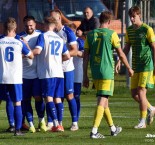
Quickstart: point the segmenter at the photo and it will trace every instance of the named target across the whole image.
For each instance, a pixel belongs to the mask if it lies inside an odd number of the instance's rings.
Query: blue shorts
[[[82,83],[74,83],[74,97],[77,98],[75,97],[80,97],[81,91],[81,89]]]
[[[65,96],[66,95],[74,93],[74,71],[70,71],[68,72],[64,72],[64,83],[65,87],[64,85]]]
[[[22,100],[22,84],[0,84],[0,96],[6,99],[2,99],[7,101],[7,97],[11,96],[10,97],[13,102],[18,102]]]
[[[41,84],[42,96],[45,97],[50,96],[54,98],[63,98],[64,96],[64,78],[49,78],[45,79],[41,79]]]
[[[23,79],[23,100],[26,99],[28,99],[32,97],[33,95],[33,97],[37,96],[41,96],[41,83],[39,79],[37,78],[33,79]]]

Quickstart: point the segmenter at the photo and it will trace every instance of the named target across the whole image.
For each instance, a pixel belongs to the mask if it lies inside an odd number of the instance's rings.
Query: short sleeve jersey
[[[4,37],[0,39],[0,83],[3,84],[22,84],[22,54],[28,56],[32,53],[30,51],[22,41],[18,40],[13,37]]]
[[[93,79],[114,79],[114,65],[113,52],[114,48],[120,48],[120,41],[118,37],[117,33],[112,30],[105,28],[98,28],[100,29],[96,29],[88,33],[88,35],[87,35],[84,48],[89,51],[90,55],[90,65]]]
[[[24,59],[23,57],[23,78],[28,79],[32,79],[37,78],[37,65],[36,67],[37,61],[37,56],[35,56],[34,59],[29,59],[25,57]],[[37,39],[39,35],[40,33],[41,35],[41,31],[37,30],[36,30],[31,34],[30,35],[25,32],[20,33],[19,35],[23,37],[24,37],[24,38],[28,43],[31,49],[33,50],[35,47],[37,40]]]
[[[63,40],[66,45],[69,51],[69,45],[76,44],[77,44],[76,37],[73,31],[67,26],[63,26],[61,30],[58,32],[57,33]],[[69,60],[65,61],[63,61],[63,70],[64,72],[68,72],[74,70],[73,59],[73,58],[72,56]]]
[[[37,62],[37,70],[39,79],[52,78],[56,77],[61,78],[65,77],[64,76],[63,74],[62,61],[62,55],[70,52],[68,50],[66,46],[67,45],[64,45],[63,39],[59,37],[56,33],[49,31],[48,31],[44,33],[39,35],[36,45],[36,48],[41,49],[41,53],[38,55]]]
[[[136,29],[135,30],[133,26],[129,26],[127,29],[126,35],[125,38],[126,43],[130,44],[132,47],[132,67],[134,71],[138,73],[138,72],[142,72],[149,71],[153,70],[153,66],[152,51],[150,45],[153,42],[155,42],[155,36],[152,28],[146,24],[144,23],[143,23],[140,28]]]
[[[83,58],[81,58],[77,56],[75,56],[74,58],[73,56],[73,61],[75,69],[74,70],[74,82],[78,83],[82,83],[83,79]],[[84,40],[80,38],[77,38],[78,50],[79,51],[84,51]]]

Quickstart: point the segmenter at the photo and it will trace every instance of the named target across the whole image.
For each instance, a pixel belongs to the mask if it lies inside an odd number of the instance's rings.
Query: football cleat
[[[10,126],[7,130],[6,128],[6,132],[14,132],[15,131],[15,127],[14,126]]]
[[[90,134],[90,138],[95,139],[101,138],[105,138],[105,136],[97,132],[98,133],[94,134],[91,132]]]
[[[36,130],[34,126],[32,126],[29,128],[29,132],[34,133],[36,132]]]
[[[111,131],[111,136],[116,136],[122,131],[122,127],[116,126],[116,131],[115,132]]]
[[[70,129],[72,131],[77,131],[79,129],[78,125],[72,125]]]
[[[149,125],[153,122],[154,116],[155,114],[153,110],[148,110],[147,121],[148,126]]]
[[[146,128],[146,124],[144,123],[140,123],[137,125],[133,127],[136,129],[141,129]]]
[[[43,122],[40,122],[39,127],[40,125],[40,131],[42,132],[46,132],[47,130],[46,124],[45,121],[41,121]]]
[[[23,122],[21,129],[23,131],[29,131],[29,127],[24,123]]]
[[[14,136],[23,136],[25,134],[21,132],[21,130],[15,130]]]
[[[52,132],[62,132],[62,128],[59,124],[58,126],[55,127],[54,125],[51,129]]]

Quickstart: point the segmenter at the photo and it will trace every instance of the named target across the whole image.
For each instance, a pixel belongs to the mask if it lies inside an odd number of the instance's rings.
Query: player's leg
[[[6,111],[9,124],[9,128],[5,131],[10,132],[14,132],[15,128],[14,119],[14,109],[13,102],[12,102],[10,97],[9,94],[8,94],[6,98]]]
[[[64,97],[64,79],[62,78],[57,78],[56,88],[55,93],[54,100],[57,112],[58,121],[62,132],[64,131],[64,128],[62,124],[63,119],[64,107],[62,100]]]
[[[143,72],[139,73],[139,77],[137,91],[137,95],[139,96],[139,100],[140,116],[140,123],[134,127],[137,128],[146,128],[146,124],[147,110],[148,101],[146,97],[147,89],[145,88],[152,88],[152,85],[150,83],[150,79],[151,75],[153,78],[153,72],[151,71],[149,72]],[[133,91],[133,90],[134,89],[130,90]]]
[[[22,106],[23,116],[26,116],[26,118],[29,124],[29,131],[33,133],[37,131],[36,130],[34,126],[33,119],[33,111],[31,103],[32,92],[33,84],[33,79],[23,79],[23,95]]]
[[[80,97],[81,93],[81,83],[74,83],[74,96],[76,101],[77,107],[77,119],[79,120],[80,113],[81,107]]]
[[[68,72],[64,72],[64,79],[65,89],[64,87],[65,91],[65,96],[68,102],[70,112],[72,119],[72,124],[70,129],[71,131],[75,131],[79,129],[78,125],[77,112],[77,107],[75,98],[73,94],[74,92],[74,72],[72,71]]]
[[[43,132],[46,132],[47,130],[47,129],[44,117],[45,109],[45,104],[43,98],[41,96],[41,83],[39,79],[37,78],[33,80],[33,86],[32,93],[34,97],[35,101],[35,107],[38,117],[39,121],[39,125],[38,125],[40,130]]]
[[[53,101],[53,98],[55,90],[55,78],[51,78],[47,79],[41,79],[41,84],[42,96],[43,96],[46,103],[46,110],[48,110],[49,116],[52,118],[53,122],[53,126],[51,130],[51,131],[55,132],[59,131],[59,124],[58,122],[56,109],[55,104]]]
[[[20,131],[22,124],[22,110],[21,106],[22,94],[22,84],[11,84],[7,86],[9,87],[8,88],[11,100],[14,102],[14,111],[15,127],[15,133],[14,135],[16,136],[20,136],[24,134]]]

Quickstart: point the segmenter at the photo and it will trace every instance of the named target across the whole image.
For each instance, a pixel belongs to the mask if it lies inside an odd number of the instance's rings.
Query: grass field
[[[61,133],[53,133],[49,132],[43,133],[37,132],[33,134],[31,133],[25,133],[25,136],[21,137],[15,137],[10,133],[6,133],[5,130],[8,126],[8,123],[6,118],[5,107],[5,102],[2,103],[0,107],[0,145],[151,145],[155,144],[155,137],[149,138],[146,137],[147,134],[151,134],[155,136],[155,121],[149,126],[145,129],[137,130],[133,128],[138,122],[139,116],[138,104],[131,98],[129,89],[126,87],[125,76],[116,76],[115,83],[115,89],[114,96],[110,98],[110,105],[111,111],[115,125],[119,125],[123,128],[122,132],[116,137],[110,137],[110,130],[104,119],[103,119],[100,127],[98,131],[107,137],[104,139],[97,139],[99,140],[90,139],[89,136],[91,130],[93,119],[94,112],[96,107],[96,103],[95,90],[89,89],[83,89],[81,97],[81,102],[82,106],[81,111],[81,117],[79,121],[79,130],[75,132],[70,132],[69,128],[71,124],[71,120],[66,101],[65,102],[64,119],[63,124],[65,128],[65,132]],[[155,106],[155,90],[149,90],[148,94],[148,98],[151,103]],[[35,125],[37,128],[38,121],[34,110],[35,120]]]

